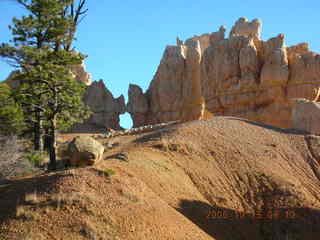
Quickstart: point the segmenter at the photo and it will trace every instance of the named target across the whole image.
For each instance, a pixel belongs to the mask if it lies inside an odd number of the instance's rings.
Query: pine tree
[[[11,89],[8,85],[4,83],[0,83],[0,134],[3,135],[19,134],[25,128],[23,111],[22,110],[21,106],[14,101],[12,97],[12,93]]]
[[[75,34],[75,27],[77,23],[74,19],[74,15],[68,12],[74,5],[74,1],[66,0],[18,0],[18,2],[28,10],[29,14],[21,19],[13,18],[13,24],[10,28],[12,32],[14,45],[2,44],[0,48],[0,55],[8,59],[11,64],[19,68],[19,72],[15,74],[14,80],[19,82],[19,86],[16,90],[16,99],[23,107],[28,116],[28,121],[34,123],[33,130],[35,138],[34,143],[36,149],[41,148],[41,141],[44,128],[51,140],[49,145],[50,159],[50,168],[56,169],[56,133],[57,129],[65,129],[76,122],[81,122],[89,113],[88,109],[82,101],[82,96],[85,90],[84,84],[75,81],[70,70],[70,66],[80,64],[85,56],[74,51],[70,51],[70,47]],[[80,10],[79,14],[84,13]]]

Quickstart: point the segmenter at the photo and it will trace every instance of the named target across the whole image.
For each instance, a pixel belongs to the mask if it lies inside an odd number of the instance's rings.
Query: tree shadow
[[[104,160],[117,159],[121,161],[128,162],[129,160],[127,154],[123,153],[118,153],[111,155],[105,158]]]
[[[175,127],[173,126],[167,126],[167,127],[155,130],[140,137],[139,137],[132,142],[137,143],[144,143],[152,141],[160,140],[162,135],[164,134],[168,134],[174,132]]]
[[[204,202],[199,201],[181,200],[179,208],[177,210],[198,226],[208,234],[218,240],[272,240],[285,240],[320,239],[320,230],[319,226],[320,222],[320,211],[316,209],[306,208],[285,208],[265,209],[254,213],[256,214],[245,214],[236,210],[216,206],[212,206]]]
[[[59,208],[66,204],[80,204],[82,196],[78,198],[71,197],[73,192],[76,195],[78,191],[71,192],[63,191],[66,196],[63,198],[59,189],[62,182],[70,182],[70,177],[76,177],[82,180],[82,175],[90,175],[85,177],[85,179],[90,179],[93,175],[101,177],[105,179],[106,183],[110,183],[112,172],[98,170],[92,167],[86,167],[80,168],[69,169],[65,171],[56,171],[49,174],[37,176],[29,178],[14,180],[5,180],[0,183],[0,226],[5,222],[11,219],[19,219],[20,217],[18,213],[22,206],[33,206],[37,209],[47,207]]]
[[[47,175],[31,178],[30,179],[12,180],[3,181],[0,185],[0,226],[5,221],[11,218],[17,218],[17,213],[18,207],[22,205],[27,205],[31,203],[28,201],[27,196],[30,196],[34,194],[39,195],[39,196],[54,191],[58,181],[60,181],[65,178],[73,175],[65,173],[66,174],[61,174]]]

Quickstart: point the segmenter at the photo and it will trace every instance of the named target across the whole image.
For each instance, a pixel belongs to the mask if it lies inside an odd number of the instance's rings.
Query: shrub
[[[40,151],[35,151],[25,154],[24,157],[32,164],[36,167],[40,167],[46,162],[48,162],[48,154],[46,152]]]
[[[7,135],[14,134],[19,134],[25,129],[24,116],[21,106],[17,104],[11,96],[12,92],[11,88],[6,84],[2,83],[0,83],[0,132],[3,134]]]
[[[38,154],[40,153],[30,152],[26,153],[26,149],[30,147],[28,140],[24,139],[20,139],[16,136],[12,135],[10,136],[0,135],[0,181],[6,179],[37,173],[44,170],[39,168],[48,158],[44,153]]]
[[[108,177],[110,177],[115,174],[115,171],[111,169],[105,169],[107,170],[103,170],[104,175]]]

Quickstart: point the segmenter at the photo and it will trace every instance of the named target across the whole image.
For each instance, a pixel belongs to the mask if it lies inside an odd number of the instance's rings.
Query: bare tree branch
[[[88,12],[88,8],[84,9],[85,3],[86,5],[86,0],[80,0],[77,6],[75,6],[75,1],[73,1],[71,5],[66,7],[67,10],[65,11],[66,13],[65,17],[68,17],[67,14],[68,11],[73,23],[73,29],[70,31],[69,36],[69,41],[65,44],[64,49],[68,51],[71,49],[72,43],[75,37],[75,34],[77,27],[82,21],[85,17],[87,12]],[[69,11],[70,9],[70,13]]]

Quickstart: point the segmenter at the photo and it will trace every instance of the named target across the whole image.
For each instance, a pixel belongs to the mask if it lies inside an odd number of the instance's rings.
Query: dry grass
[[[0,136],[0,170],[1,168],[0,174],[0,178],[4,178],[6,177],[13,176],[14,174],[14,170],[12,167],[17,164],[17,162],[21,156],[20,147],[21,149],[21,147],[16,136]]]
[[[32,151],[32,146],[29,140],[25,139],[20,139],[16,136],[0,136],[0,181],[5,180],[16,177],[21,177],[35,174],[40,173],[44,171],[45,165],[48,161],[48,156],[44,154]]]
[[[17,136],[0,136],[0,179],[8,179],[14,177],[22,176],[32,174],[39,170],[33,166],[33,164],[23,157],[26,151],[26,146],[25,141],[17,139]]]

